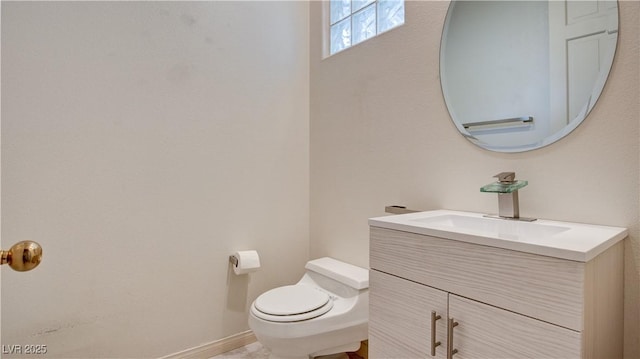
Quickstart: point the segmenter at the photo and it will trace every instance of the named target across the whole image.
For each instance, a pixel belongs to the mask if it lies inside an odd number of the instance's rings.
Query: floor
[[[254,359],[267,359],[269,356],[269,350],[265,348],[258,342],[253,343],[248,345],[210,358],[211,359],[235,359],[239,358]]]

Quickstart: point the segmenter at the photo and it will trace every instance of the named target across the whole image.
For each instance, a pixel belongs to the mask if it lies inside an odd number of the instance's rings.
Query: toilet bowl
[[[249,326],[261,344],[271,351],[271,358],[301,359],[350,351],[356,351],[360,346],[360,342],[367,339],[368,331],[368,306],[369,302],[368,283],[368,270],[327,257],[309,261],[305,266],[306,272],[298,283],[273,289],[262,294],[252,303],[249,315]]]

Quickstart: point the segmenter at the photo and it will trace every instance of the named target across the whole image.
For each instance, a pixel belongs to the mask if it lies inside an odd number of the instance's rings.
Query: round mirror
[[[443,30],[440,53],[440,71],[443,94],[450,114],[459,131],[472,142],[486,149],[501,152],[521,152],[546,146],[567,135],[583,121],[593,107],[603,88],[612,64],[617,42],[618,24],[617,2],[609,0],[571,1],[451,1]]]

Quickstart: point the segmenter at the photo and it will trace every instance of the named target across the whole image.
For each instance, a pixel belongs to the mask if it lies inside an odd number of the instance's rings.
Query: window
[[[378,34],[403,24],[404,22],[404,0],[330,0],[330,55],[334,54],[351,46],[359,43]]]

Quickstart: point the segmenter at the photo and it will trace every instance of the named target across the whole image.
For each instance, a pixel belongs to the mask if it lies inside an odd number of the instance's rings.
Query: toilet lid
[[[333,307],[333,302],[328,294],[313,287],[305,285],[288,285],[290,286],[279,287],[268,291],[258,297],[254,302],[252,309],[252,313],[258,317],[270,321],[287,322],[305,320],[314,318],[326,313]]]
[[[290,285],[273,289],[266,292],[258,297],[255,302],[256,309],[266,314],[277,315],[290,315],[303,313],[315,310],[326,304],[330,298],[326,293],[307,285]]]

